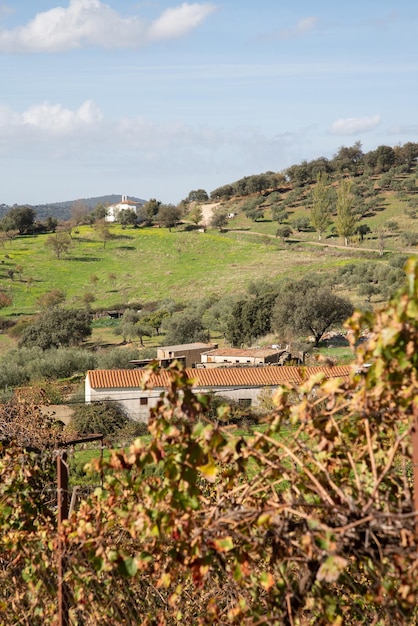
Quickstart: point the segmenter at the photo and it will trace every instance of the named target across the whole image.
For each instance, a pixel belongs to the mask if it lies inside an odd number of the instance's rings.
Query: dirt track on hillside
[[[216,202],[218,203],[207,204],[200,207],[202,211],[202,217],[201,224],[205,226],[209,226],[211,218],[212,218],[213,212],[216,207],[220,206],[220,202]]]
[[[309,241],[301,239],[291,238],[290,237],[286,240],[290,243],[297,243],[306,245],[310,245],[328,248],[334,248],[344,250],[354,250],[358,252],[371,252],[380,254],[378,248],[361,247],[349,245],[348,246],[321,241]],[[230,232],[234,232],[265,237],[269,237],[276,240],[276,235],[271,235],[254,231],[238,230],[230,229]],[[400,249],[396,250],[390,249],[385,249],[383,254],[389,253],[414,255],[418,254],[416,250],[406,249]]]

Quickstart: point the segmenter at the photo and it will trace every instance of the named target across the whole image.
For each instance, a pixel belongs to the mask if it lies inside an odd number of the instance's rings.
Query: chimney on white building
[[[122,202],[127,202],[127,195],[122,195]]]

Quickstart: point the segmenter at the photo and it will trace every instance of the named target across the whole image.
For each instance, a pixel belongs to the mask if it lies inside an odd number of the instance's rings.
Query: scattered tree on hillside
[[[170,232],[172,228],[176,226],[179,221],[181,216],[180,211],[175,205],[171,204],[161,204],[158,210],[158,212],[155,218],[158,224],[162,227],[168,228]]]
[[[89,222],[88,213],[89,215],[89,209],[86,204],[78,200],[72,203],[71,210],[71,223],[76,226]]]
[[[286,333],[295,334],[302,334],[311,333],[314,338],[314,344],[316,348],[324,334],[333,327],[342,323],[353,313],[353,305],[347,300],[336,295],[329,289],[313,287],[309,284],[305,285],[302,280],[280,293],[275,301],[271,321],[273,327],[280,337],[286,337]]]
[[[95,274],[92,274],[90,277],[90,281],[93,287],[96,288],[99,281],[99,277]]]
[[[40,347],[43,351],[53,347],[73,346],[81,344],[85,339],[91,335],[91,318],[87,311],[75,309],[66,309],[55,307],[46,310],[36,317],[23,331],[19,344],[20,347]]]
[[[127,209],[119,211],[117,218],[118,222],[124,227],[129,226],[133,226],[137,223],[138,219],[136,211],[132,209]]]
[[[360,283],[358,286],[358,294],[365,297],[367,302],[370,303],[371,301],[372,296],[375,296],[379,294],[379,287],[376,285],[372,283],[368,282],[363,282],[365,283]]]
[[[389,146],[381,145],[376,150],[366,153],[364,160],[365,164],[370,168],[376,173],[386,172],[391,169],[395,162],[395,153],[393,148]]]
[[[285,239],[289,238],[292,233],[292,228],[289,226],[284,225],[279,227],[276,231],[276,237],[280,238],[283,244],[287,240]]]
[[[0,309],[6,308],[12,304],[12,298],[7,294],[3,291],[0,291]]]
[[[310,229],[310,225],[311,225],[309,218],[305,216],[301,216],[296,218],[291,221],[291,226],[296,230],[299,232],[306,231]]]
[[[228,222],[227,212],[222,209],[218,209],[213,212],[210,222],[211,228],[217,229],[221,232]]]
[[[207,202],[209,198],[209,197],[207,193],[204,189],[199,189],[197,190],[192,190],[188,195],[187,199],[189,203],[196,202]]]
[[[263,295],[240,300],[234,304],[228,320],[228,324],[226,332],[226,338],[234,346],[239,347],[243,344],[249,345],[258,338],[268,334],[271,330],[271,322],[272,308],[278,293],[268,293]]]
[[[138,338],[142,347],[144,344],[142,339],[146,336],[150,337],[153,333],[152,328],[147,322],[146,317],[140,312],[133,309],[126,309],[118,326],[115,330],[115,333],[122,336],[125,343],[128,341],[133,341]]]
[[[286,169],[286,174],[288,178],[295,187],[302,187],[306,184],[311,181],[311,174],[309,165],[307,161],[303,160],[300,164],[295,164],[291,166]]]
[[[349,179],[343,179],[340,182],[337,192],[337,215],[335,224],[339,236],[343,237],[345,245],[347,246],[349,242],[349,238],[354,234],[357,220],[354,210],[354,197],[352,193],[352,181]]]
[[[95,223],[95,222],[99,222],[105,220],[106,217],[108,212],[108,209],[106,205],[102,203],[99,203],[89,215],[90,219]]]
[[[352,176],[355,176],[363,165],[364,156],[360,141],[356,141],[354,145],[350,147],[341,146],[332,160],[332,164],[336,171],[342,174],[347,173]]]
[[[318,240],[321,240],[323,234],[331,223],[332,203],[332,196],[330,192],[328,177],[325,173],[318,174],[316,184],[312,191],[312,205],[310,211],[310,220],[313,227],[318,234]]]
[[[273,205],[272,210],[272,218],[273,220],[278,222],[278,224],[282,224],[288,219],[289,215],[288,211],[286,211],[286,205],[283,203],[278,204],[278,203]]]
[[[105,220],[96,221],[94,228],[97,238],[97,239],[103,243],[103,248],[105,248],[107,243],[113,238],[113,236],[110,230],[109,224],[104,221]]]
[[[204,326],[201,315],[189,311],[176,313],[169,317],[164,318],[163,326],[166,331],[165,345],[174,345],[186,343],[201,342],[208,342],[210,338],[209,332]]]
[[[161,327],[165,318],[169,317],[170,313],[167,309],[160,309],[144,316],[144,320],[146,323],[148,325],[154,330],[156,335],[159,335]]]
[[[356,233],[360,236],[360,240],[363,241],[366,234],[372,233],[370,227],[366,224],[360,224],[360,226],[359,224],[355,230],[355,234]]]
[[[285,175],[282,173],[277,173],[269,171],[262,174],[247,176],[231,184],[227,184],[212,191],[210,195],[213,200],[217,200],[221,198],[228,199],[234,195],[239,196],[245,196],[266,191],[271,191],[279,189],[286,184]]]
[[[45,243],[45,245],[51,249],[54,253],[56,255],[57,259],[61,258],[63,254],[67,253],[72,244],[71,236],[65,232],[59,232],[55,234],[48,237]]]
[[[247,218],[253,221],[261,220],[264,216],[264,209],[260,206],[265,199],[261,196],[257,196],[249,199],[244,202],[241,207],[243,211]]]
[[[57,218],[50,216],[48,216],[45,223],[45,226],[47,230],[53,233],[55,233],[58,223],[58,222]]]
[[[91,292],[86,291],[88,292],[84,292],[81,298],[82,301],[87,311],[90,311],[91,307],[91,306],[96,299],[96,296]]]
[[[217,333],[219,333],[224,337],[226,337],[229,322],[234,303],[237,299],[237,297],[233,295],[231,296],[224,296],[218,300],[216,300],[206,307],[202,317],[204,326]]]
[[[189,213],[189,220],[197,226],[201,221],[203,217],[203,213],[200,205],[196,204],[192,208]]]
[[[377,240],[378,246],[379,256],[383,257],[386,244],[386,232],[384,228],[383,227],[379,227],[377,231]]]
[[[137,214],[138,216],[138,220],[142,222],[148,226],[152,224],[154,219],[158,213],[159,209],[162,203],[154,198],[149,199],[143,206],[139,207]]]
[[[55,288],[41,295],[38,299],[38,303],[42,309],[46,309],[58,306],[64,302],[66,298],[66,294],[62,289]]]
[[[20,235],[22,235],[32,231],[35,221],[36,212],[31,207],[25,206],[16,206],[11,209],[4,217],[2,221],[2,229],[8,231],[13,230],[17,230]]]

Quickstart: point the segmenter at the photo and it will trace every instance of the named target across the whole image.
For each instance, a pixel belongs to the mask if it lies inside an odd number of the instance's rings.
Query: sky
[[[269,171],[279,172],[296,163],[321,157],[332,158],[340,147],[360,142],[365,153],[382,145],[392,146],[418,140],[418,4],[413,0],[353,0],[349,4],[327,0],[282,2],[272,0],[213,0],[206,2],[179,2],[175,0],[0,0],[0,204],[41,204],[117,193],[176,204],[193,190],[204,189],[208,192],[246,176]]]

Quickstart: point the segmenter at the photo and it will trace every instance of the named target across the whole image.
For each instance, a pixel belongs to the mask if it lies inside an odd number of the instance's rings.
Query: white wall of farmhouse
[[[160,388],[148,389],[145,390],[141,388],[135,389],[92,389],[89,384],[87,379],[86,383],[85,398],[87,403],[107,400],[120,402],[125,411],[127,416],[132,420],[147,423],[149,419],[149,412],[151,408],[155,407],[164,390]],[[194,393],[206,393],[227,398],[232,401],[245,404],[252,407],[257,408],[260,403],[260,391],[266,387],[244,387],[240,388],[222,387],[214,387],[212,388],[193,388]],[[278,387],[269,387],[274,392]]]
[[[249,365],[247,364],[255,365],[262,364],[266,363],[266,358],[262,357],[250,356],[236,356],[226,357],[222,355],[201,354],[201,363],[214,363],[218,364],[229,363],[240,364]]]
[[[134,421],[138,421],[148,423],[150,408],[155,407],[160,397],[163,390],[161,388],[147,389],[128,389],[124,388],[118,389],[92,389],[86,379],[85,400],[87,403],[94,402],[99,402],[108,400],[119,403],[125,411],[128,418]]]

